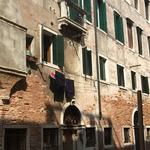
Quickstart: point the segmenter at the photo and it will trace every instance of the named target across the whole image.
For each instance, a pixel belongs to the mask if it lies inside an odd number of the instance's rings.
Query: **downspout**
[[[97,91],[98,97],[98,105],[99,109],[98,107],[99,111],[99,117],[98,117],[100,121],[102,117],[101,106],[101,101],[100,88],[100,84],[99,80],[100,82],[99,71],[99,58],[98,51],[97,36],[97,31],[96,16],[96,6],[95,8],[96,4],[96,0],[93,0],[93,5],[94,19],[94,26],[95,40],[95,44],[96,58],[96,66],[97,78],[96,76],[97,80],[96,78],[97,83],[97,87],[98,93]]]
[[[102,134],[101,136],[100,125],[100,121],[102,117],[101,106],[101,101],[100,88],[100,84],[99,80],[100,82],[99,69],[99,59],[98,50],[97,35],[97,25],[96,20],[97,22],[96,13],[96,6],[95,8],[96,4],[96,0],[93,0],[93,4],[94,20],[94,28],[95,44],[96,60],[96,66],[97,78],[96,76],[97,80],[96,78],[97,84],[97,88],[98,92],[97,90],[98,102],[98,116],[99,114],[98,119],[98,126],[97,135],[98,143],[97,141],[98,145],[98,150],[103,149],[100,141],[101,141],[101,138]]]

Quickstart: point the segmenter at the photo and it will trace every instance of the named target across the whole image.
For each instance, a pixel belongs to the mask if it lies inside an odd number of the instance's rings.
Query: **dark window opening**
[[[59,146],[58,141],[58,129],[56,128],[50,128],[52,129],[48,128],[44,128],[46,129],[43,129],[43,150],[58,150],[58,144]]]
[[[29,35],[27,35],[26,38],[26,50],[32,51],[31,50],[31,46],[33,39],[33,37]]]
[[[124,37],[123,24],[122,18],[118,13],[114,11],[114,18],[115,32],[115,38],[121,42],[124,43]]]
[[[99,57],[100,65],[100,79],[102,80],[106,80],[106,59],[102,57]]]
[[[92,76],[92,59],[91,52],[89,49],[88,51],[86,47],[82,49],[83,64],[83,73],[86,75]]]
[[[124,128],[124,143],[128,143],[131,142],[130,137],[130,128]]]
[[[142,31],[139,27],[135,28],[137,29],[137,33],[138,45],[139,54],[142,55],[143,54],[142,47]]]
[[[5,140],[4,138],[5,142],[5,150],[26,150],[26,129],[5,129]]]
[[[128,40],[129,48],[131,48],[132,50],[133,46],[133,39],[132,28],[133,24],[128,18],[127,20],[127,28],[128,36]]]
[[[146,19],[149,20],[149,0],[145,0],[145,11]]]
[[[93,127],[89,128],[86,128],[86,147],[95,147],[96,142],[95,135],[95,128],[91,128]]]
[[[150,141],[150,128],[146,128],[146,140],[149,141]]]
[[[150,57],[150,35],[148,38],[148,43],[149,55]]]
[[[134,5],[137,10],[138,8],[138,0],[134,0]]]
[[[149,94],[149,88],[148,77],[141,76],[142,92],[144,93]]]
[[[132,90],[136,90],[136,73],[132,71],[131,72],[131,76],[132,86]]]
[[[112,128],[108,127],[109,128],[104,128],[104,144],[107,145],[112,145]]]
[[[117,72],[118,80],[118,84],[119,86],[123,86],[124,87],[125,86],[124,77],[124,67],[123,67],[119,65],[117,65]]]

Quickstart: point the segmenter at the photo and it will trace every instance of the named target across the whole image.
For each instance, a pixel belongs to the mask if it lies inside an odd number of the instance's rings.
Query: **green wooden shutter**
[[[86,12],[86,19],[91,22],[92,21],[91,12],[91,0],[84,0],[84,9]]]
[[[70,19],[74,20],[75,21],[76,21],[78,17],[78,12],[74,9],[76,8],[71,7],[69,8],[70,12]]]
[[[60,66],[64,66],[64,40],[63,36],[60,35],[56,36],[56,37],[53,42],[53,64]]]
[[[124,43],[124,38],[123,25],[123,21],[121,17],[119,17],[119,34],[118,32],[119,36],[118,34],[119,38],[119,41],[123,43]]]
[[[96,24],[98,28],[99,23],[98,25],[99,18],[98,20],[99,8],[99,4],[98,0],[95,0],[95,3],[96,7],[95,5],[96,17]]]
[[[86,51],[87,53],[87,48],[85,47],[86,48],[82,48],[82,53],[83,67],[83,74],[86,74],[87,72],[87,55]]]
[[[80,9],[81,8],[83,8],[82,4],[82,0],[79,0]]]
[[[100,2],[100,15],[99,13],[100,17],[99,20],[100,18],[100,28],[106,32],[107,32],[107,24],[106,11],[106,3],[104,2]]]
[[[87,51],[87,74],[90,76],[92,76],[92,62],[91,51]]]

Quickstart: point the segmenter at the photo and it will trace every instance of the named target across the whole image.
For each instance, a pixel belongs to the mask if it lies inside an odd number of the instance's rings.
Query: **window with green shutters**
[[[54,37],[53,46],[53,64],[60,66],[64,66],[64,40],[63,36],[59,35],[58,36],[57,35],[55,39]]]
[[[123,22],[122,18],[118,13],[114,11],[114,19],[115,33],[115,38],[121,42],[124,43],[124,37],[123,26]]]
[[[106,4],[104,0],[96,0],[96,11],[97,25],[99,27],[104,31],[107,32],[107,24],[106,9]]]
[[[60,66],[64,66],[64,40],[63,36],[59,35],[55,35],[47,31],[43,30],[42,37],[42,61],[47,62],[45,63],[49,63]]]
[[[84,0],[84,9],[86,12],[86,18],[88,21],[92,22],[91,11],[91,0]]]
[[[92,61],[91,50],[87,50],[87,47],[86,47],[82,49],[82,53],[83,65],[83,73],[86,75],[92,76]]]
[[[149,94],[149,88],[148,77],[142,76],[141,74],[141,78],[142,90],[143,93]]]
[[[121,66],[117,64],[117,70],[118,84],[119,86],[123,86],[124,87],[125,86],[124,75],[124,67]]]
[[[100,64],[100,79],[102,80],[106,80],[106,59],[100,56],[99,58]]]

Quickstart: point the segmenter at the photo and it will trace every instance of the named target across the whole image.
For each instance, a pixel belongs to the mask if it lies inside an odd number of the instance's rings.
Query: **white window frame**
[[[47,126],[43,126],[41,129],[41,150],[43,150],[43,144],[44,146],[43,141],[43,134],[44,136],[43,131],[45,129],[58,129],[58,148],[59,150],[61,146],[60,139],[60,128],[59,130],[58,126],[50,125],[45,125]]]
[[[131,127],[129,126],[123,126],[122,129],[122,134],[123,144],[126,145],[131,145],[132,144],[131,139]],[[123,137],[125,137],[124,133],[124,129],[127,128],[129,129],[129,133],[130,141],[131,142],[125,143],[125,138]]]
[[[98,58],[99,65],[98,63],[99,67],[99,76],[100,82],[104,83],[109,84],[109,75],[108,62],[108,58],[105,56],[101,54],[97,55],[99,56],[99,60]],[[105,66],[105,70],[106,80],[101,80],[100,75],[100,57],[104,58],[105,60],[106,58]]]
[[[113,141],[113,130],[112,126],[104,126],[103,129],[103,142],[104,148],[112,148],[114,146]],[[107,128],[111,128],[111,133],[112,131],[111,135],[112,133],[111,138],[111,145],[105,145],[105,134],[104,129]]]
[[[59,69],[59,67],[57,65],[53,64],[53,49],[51,44],[51,55],[52,53],[51,58],[52,62],[51,63],[49,62],[42,61],[42,52],[43,44],[42,46],[43,42],[42,44],[43,38],[42,34],[43,36],[43,31],[49,32],[49,33],[54,35],[57,36],[58,34],[58,33],[54,31],[47,27],[40,24],[39,26],[40,30],[40,39],[39,37],[40,41],[40,63],[46,66],[48,66],[54,68]]]

